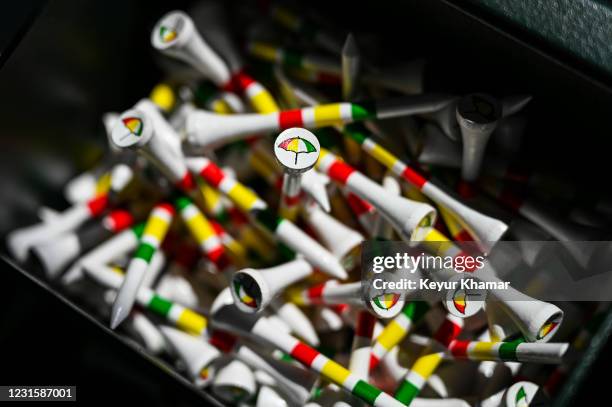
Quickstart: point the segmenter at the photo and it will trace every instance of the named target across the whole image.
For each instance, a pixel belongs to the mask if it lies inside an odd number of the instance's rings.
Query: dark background
[[[0,111],[1,142],[0,146],[1,232],[34,221],[34,209],[42,202],[61,209],[59,189],[66,178],[88,164],[100,152],[89,144],[105,145],[100,135],[100,115],[109,110],[121,111],[145,95],[161,77],[148,39],[153,24],[169,7],[161,2],[108,1],[100,2],[52,1],[21,1],[2,4],[0,31],[0,94],[3,102]],[[459,93],[483,91],[498,95],[529,93],[535,96],[527,111],[530,122],[520,161],[533,167],[547,169],[581,187],[575,202],[590,202],[608,194],[605,181],[609,172],[612,99],[608,74],[566,53],[562,49],[483,11],[471,2],[430,0],[407,1],[350,2],[307,2],[305,6],[323,10],[336,27],[379,38],[381,45],[370,57],[380,65],[424,56],[429,62],[426,89]],[[80,314],[6,264],[2,263],[0,322],[0,384],[31,385],[78,385],[78,398],[83,404],[106,403],[132,398],[146,405],[204,404],[200,397]],[[590,379],[585,381],[574,404],[581,405],[601,399],[609,392],[595,378],[605,378],[610,355],[606,350],[592,368]],[[49,164],[41,161],[41,156],[59,159]],[[172,2],[171,8],[182,8],[186,2]]]

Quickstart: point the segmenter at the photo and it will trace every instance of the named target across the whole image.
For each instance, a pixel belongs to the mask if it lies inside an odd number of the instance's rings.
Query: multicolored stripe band
[[[420,174],[411,168],[392,153],[383,147],[370,137],[369,131],[362,126],[356,125],[349,125],[344,127],[344,134],[354,140],[361,145],[362,149],[393,173],[407,181],[421,190],[428,181]]]
[[[177,188],[187,193],[193,190],[196,186],[192,175],[190,172],[186,171],[184,174],[176,183]]]
[[[267,204],[262,200],[252,191],[231,177],[227,177],[223,171],[217,165],[206,159],[203,163],[202,167],[198,170],[199,175],[211,186],[219,190],[224,194],[240,209],[244,212],[249,213],[260,210],[262,211],[267,209]],[[276,229],[275,225],[272,229],[273,232]]]
[[[369,232],[373,231],[375,226],[377,217],[379,216],[374,206],[365,200],[353,193],[348,191],[345,187],[341,190],[345,196],[347,203],[353,214],[357,217],[358,221],[365,230]]]
[[[125,210],[120,209],[112,211],[107,215],[102,218],[100,222],[91,225],[87,225],[76,232],[76,236],[78,240],[81,253],[86,250],[91,249],[111,236],[118,233],[131,226],[134,220],[131,214]]]
[[[360,379],[353,373],[334,361],[302,342],[292,336],[280,333],[271,334],[269,331],[270,325],[264,317],[253,326],[252,333],[268,339],[278,348],[308,368],[314,370],[333,383],[341,387],[349,392],[354,396],[374,406],[386,407],[397,406],[403,406],[400,402],[388,394],[370,384],[366,381]]]
[[[465,341],[453,340],[449,346],[449,351],[453,358],[483,361],[501,361],[524,362],[547,363],[561,363],[564,354],[569,344],[563,343],[527,343],[521,338],[510,342],[489,342]]]
[[[182,217],[191,233],[198,243],[205,256],[216,266],[219,271],[224,271],[229,264],[229,260],[225,254],[223,246],[220,239],[211,223],[208,220],[189,198],[182,197],[176,200],[176,205]]]
[[[223,219],[227,217],[225,205],[222,199],[222,195],[217,189],[213,188],[205,182],[200,182],[200,191],[202,195],[203,200],[204,208],[207,214],[218,219]]]
[[[247,248],[241,243],[232,236],[224,229],[222,225],[217,222],[213,220],[210,220],[211,225],[215,231],[225,249],[227,250],[227,254],[233,264],[239,267],[243,267],[246,263],[247,257]]]
[[[299,109],[287,110],[278,113],[277,126],[279,131],[294,127],[315,128],[342,124],[360,120],[376,119],[377,115],[376,104],[369,102],[363,103],[341,103],[327,104]]]
[[[167,233],[175,213],[174,207],[168,203],[162,203],[155,206],[151,212],[145,226],[141,239],[140,244],[135,254],[135,258],[139,258],[149,262],[154,252],[158,249],[166,234]]]
[[[113,233],[117,233],[132,225],[134,219],[130,212],[125,210],[119,209],[111,212],[102,219],[102,223],[105,228]]]
[[[237,93],[245,96],[249,101],[254,110],[259,113],[270,113],[280,110],[272,96],[266,88],[250,76],[243,70],[233,74],[233,75],[228,83],[222,87],[223,90]]]
[[[193,335],[206,336],[207,319],[200,314],[194,311],[161,296],[151,289],[147,287],[140,287],[136,295],[136,302],[142,307],[162,317],[173,325],[182,330]],[[105,273],[101,276],[95,276],[104,281],[111,281],[118,279],[115,285],[120,286],[124,277],[124,272],[120,268],[100,267],[93,270],[88,270],[88,272],[96,274]]]
[[[463,327],[463,319],[455,317],[449,314],[433,336],[435,342],[424,350],[419,357],[414,363],[396,392],[395,396],[398,400],[408,406],[418,395],[426,382],[435,371],[443,359],[445,351],[452,341],[456,339]],[[435,351],[434,347],[441,347],[439,351]]]
[[[339,284],[336,280],[329,280],[322,283],[314,285],[305,290],[301,291],[289,291],[289,300],[299,305],[320,305],[324,304],[325,289]]]
[[[423,245],[428,248],[431,253],[436,255],[454,257],[460,257],[465,256],[468,254],[454,243],[440,231],[432,227],[428,232],[423,239]],[[469,272],[474,270],[465,270]]]
[[[438,211],[441,216],[443,220],[445,225],[454,241],[463,242],[474,241],[474,239],[467,230],[466,230],[461,226],[453,215],[444,207],[439,205],[438,207]]]
[[[340,305],[348,304],[357,306],[360,309],[367,309],[378,317],[385,318],[393,318],[401,311],[405,302],[400,293],[382,293],[373,298],[364,298],[362,294],[362,288],[359,282],[339,284],[334,280],[330,280],[324,283],[316,285],[300,292],[289,292],[289,298],[295,302],[302,305],[309,304],[318,304],[328,306]]]
[[[86,203],[90,216],[93,217],[99,216],[101,214],[106,210],[109,204],[109,198],[108,194],[103,194],[91,199]]]
[[[104,172],[98,179],[95,186],[95,195],[93,196],[97,197],[106,194],[110,191],[112,178],[110,172]]]
[[[372,346],[372,351],[370,361],[370,369],[374,369],[389,351],[399,344],[408,334],[415,324],[419,323],[431,306],[426,302],[414,301],[406,304],[401,313],[391,320],[389,324],[382,330]]]
[[[520,345],[524,343],[523,338],[509,342],[488,342],[462,341],[456,340],[452,342],[449,347],[449,351],[454,358],[484,361],[490,360],[497,361],[522,361],[518,359],[517,350]]]
[[[158,295],[153,290],[143,287],[139,290],[137,298],[138,304],[150,311],[164,318],[169,322],[178,328],[188,333],[199,336],[206,336],[207,319],[200,314],[192,310]]]

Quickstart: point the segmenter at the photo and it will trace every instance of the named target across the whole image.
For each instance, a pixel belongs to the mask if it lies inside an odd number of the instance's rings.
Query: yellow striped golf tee
[[[205,256],[216,266],[219,271],[224,271],[229,264],[229,260],[225,255],[223,246],[220,239],[211,223],[207,219],[189,198],[182,197],[176,200],[176,205],[181,215],[192,235],[198,243]]]

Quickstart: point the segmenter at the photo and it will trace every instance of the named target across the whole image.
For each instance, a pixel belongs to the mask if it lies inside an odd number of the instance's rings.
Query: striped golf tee
[[[403,311],[389,322],[375,340],[372,346],[372,350],[370,362],[370,369],[374,369],[389,351],[399,344],[408,334],[415,324],[421,321],[427,311],[429,310],[430,306],[427,302],[421,301],[413,301],[406,304],[402,310]]]
[[[259,113],[270,113],[280,110],[269,91],[261,84],[254,79],[243,70],[240,70],[232,75],[231,79],[226,84],[221,86],[223,90],[240,94],[245,96],[249,101],[254,110]]]
[[[452,358],[461,359],[466,359],[482,361],[501,361],[541,363],[556,364],[561,363],[569,344],[565,343],[528,343],[522,338],[508,342],[493,342],[463,341],[455,340],[450,343],[449,348],[450,354]]]
[[[161,317],[174,326],[190,334],[200,336],[206,336],[207,318],[196,312],[159,295],[152,289],[143,286],[138,289],[136,297],[136,301],[140,306]],[[112,288],[116,288],[121,285],[125,276],[123,272],[120,268],[103,266],[86,270],[96,280]]]
[[[174,214],[174,207],[168,203],[160,203],[153,208],[148,218],[138,247],[127,268],[126,275],[116,297],[112,310],[111,326],[113,329],[121,323],[129,314],[135,301],[150,262],[154,254],[161,244],[171,224]]]
[[[271,326],[265,317],[258,320],[253,327],[251,332],[255,335],[265,338],[278,348],[308,368],[314,370],[333,383],[341,387],[354,396],[372,405],[381,407],[402,406],[403,404],[378,388],[359,378],[353,373],[336,362],[328,358],[319,352],[297,339],[290,335],[277,332],[273,334],[270,332]]]
[[[207,324],[207,319],[200,314],[175,302],[173,302],[157,294],[152,290],[143,286],[138,293],[137,300],[138,304],[150,311],[166,319],[169,323],[186,332],[194,335],[205,336]]]
[[[208,220],[188,197],[181,197],[176,200],[176,205],[182,218],[186,224],[192,235],[196,240],[205,256],[216,266],[219,271],[224,271],[229,264],[229,260],[225,254],[223,245],[213,226]]]
[[[443,322],[433,336],[433,344],[427,347],[413,364],[411,368],[397,390],[395,395],[398,400],[407,405],[408,405],[417,397],[424,385],[437,368],[443,359],[444,353],[449,345],[459,334],[463,327],[463,319],[448,314]]]

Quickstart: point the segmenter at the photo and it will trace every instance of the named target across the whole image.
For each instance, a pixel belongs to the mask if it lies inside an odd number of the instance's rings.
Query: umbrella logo
[[[248,295],[243,286],[241,283],[236,281],[235,283],[234,281],[234,290],[236,294],[242,303],[252,308],[257,308],[257,304],[255,299],[249,295]]]
[[[466,276],[461,273],[459,273],[448,280],[455,285],[446,291],[444,305],[449,313],[457,317],[463,318],[475,315],[477,313],[484,307],[486,292],[480,289],[468,289],[463,282],[465,280],[470,281],[475,280],[475,278]]]
[[[392,308],[398,301],[401,295],[397,293],[387,293],[376,297],[373,299],[373,303],[379,308],[386,311]]]
[[[168,44],[177,39],[178,35],[182,31],[184,24],[183,18],[178,17],[174,19],[168,19],[163,22],[160,26],[158,34],[160,41],[164,44]]]
[[[524,388],[524,387],[521,386],[518,391],[515,398],[515,406],[518,407],[524,407],[529,405],[526,392]]]
[[[163,43],[168,43],[176,39],[177,35],[177,31],[174,29],[165,26],[161,26],[160,28],[159,35]]]
[[[293,152],[295,156],[294,164],[296,164],[300,153],[301,154],[315,153],[319,150],[309,141],[305,139],[298,136],[287,139],[278,144],[278,148],[282,149],[286,151]]]
[[[124,126],[128,129],[130,133],[128,134],[132,134],[136,136],[141,136],[143,128],[143,124],[141,119],[134,117],[128,117],[123,119],[122,120]]]
[[[557,326],[559,324],[556,322],[553,321],[546,323],[540,330],[537,336],[538,340],[542,339],[552,332]]]
[[[466,294],[464,290],[458,289],[460,290],[456,290],[453,296],[453,304],[456,310],[462,314],[464,315],[465,313],[466,308],[467,304],[466,300],[467,298]]]

